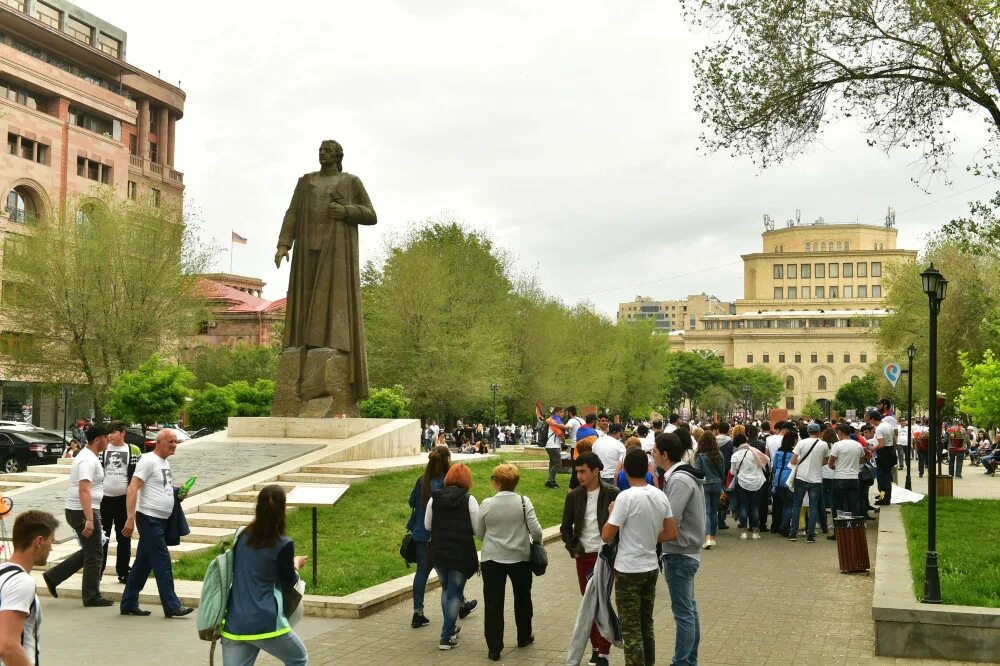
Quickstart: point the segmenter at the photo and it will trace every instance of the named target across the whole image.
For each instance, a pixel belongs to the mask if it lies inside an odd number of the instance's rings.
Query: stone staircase
[[[52,464],[29,465],[24,472],[0,474],[0,493],[14,491],[32,487],[38,484],[53,481],[65,480],[69,473],[72,463],[72,458],[59,458],[58,463]]]

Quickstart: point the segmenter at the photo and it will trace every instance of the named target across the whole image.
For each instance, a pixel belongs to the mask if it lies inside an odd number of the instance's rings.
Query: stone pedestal
[[[341,351],[327,348],[315,348],[307,349],[298,347],[285,349],[281,355],[275,396],[272,406],[272,415],[279,417],[299,417],[326,418],[340,415],[359,417],[358,405],[353,399],[350,362],[349,355]]]

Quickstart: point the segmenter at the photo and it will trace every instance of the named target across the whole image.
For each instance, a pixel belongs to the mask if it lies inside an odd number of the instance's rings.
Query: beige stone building
[[[72,196],[85,194],[98,184],[109,186],[122,198],[150,197],[156,202],[182,203],[183,175],[174,168],[176,121],[183,116],[185,94],[181,89],[126,62],[127,32],[64,0],[0,0],[0,136],[7,138],[7,150],[0,152],[0,261],[7,236],[30,233],[31,227],[53,217]],[[59,421],[53,397],[43,396],[30,377],[21,376],[3,357],[7,345],[16,343],[16,336],[4,325],[0,309],[0,419],[28,414],[35,421],[51,427]],[[0,302],[4,291],[0,284]]]
[[[917,251],[896,249],[897,230],[891,226],[816,223],[766,230],[762,235],[762,251],[744,255],[744,298],[735,301],[735,314],[710,314],[699,317],[697,328],[671,334],[672,349],[717,355],[727,367],[765,367],[779,374],[786,384],[782,407],[797,415],[809,399],[816,400],[827,410],[839,386],[864,373],[877,361],[873,335],[885,314],[881,276],[890,263],[916,260]]]
[[[652,319],[656,332],[665,333],[686,329],[694,330],[699,319],[702,315],[731,313],[733,307],[733,303],[723,302],[714,296],[703,294],[689,295],[686,299],[657,301],[652,298],[637,295],[632,302],[618,304],[617,322],[625,322]]]

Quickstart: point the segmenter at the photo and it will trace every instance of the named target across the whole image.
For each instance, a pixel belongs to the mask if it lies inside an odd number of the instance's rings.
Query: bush
[[[269,416],[277,384],[273,380],[258,379],[252,385],[245,381],[237,381],[230,384],[225,387],[235,402],[234,416],[247,417],[256,417]]]
[[[196,393],[188,408],[188,415],[191,426],[196,429],[205,428],[205,427],[219,429],[227,427],[229,416],[234,414],[237,408],[237,403],[230,391],[225,387],[217,387],[209,383],[204,390]]]
[[[384,418],[391,419],[408,417],[409,400],[405,397],[403,386],[396,385],[391,388],[372,390],[369,398],[359,403],[359,410],[362,417],[369,418]]]

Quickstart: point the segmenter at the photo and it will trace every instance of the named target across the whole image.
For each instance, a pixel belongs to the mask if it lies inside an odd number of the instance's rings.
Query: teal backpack
[[[235,533],[232,546],[221,553],[210,563],[204,576],[196,619],[196,624],[199,636],[203,640],[212,642],[210,653],[210,663],[214,663],[214,655],[216,643],[220,637],[227,608],[228,599],[233,580],[234,549],[237,540],[244,527],[239,527]]]

